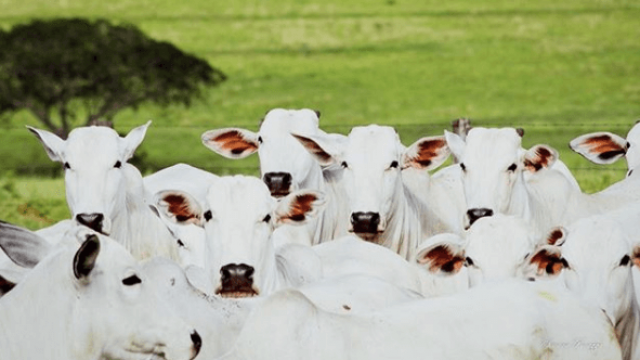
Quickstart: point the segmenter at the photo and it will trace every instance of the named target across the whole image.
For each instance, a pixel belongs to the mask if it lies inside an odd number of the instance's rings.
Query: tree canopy
[[[98,121],[111,121],[117,112],[126,108],[135,108],[143,103],[149,102],[164,106],[171,104],[189,105],[193,99],[201,94],[203,88],[217,85],[226,79],[226,75],[203,60],[185,53],[170,43],[149,38],[137,28],[131,24],[115,25],[105,20],[90,21],[85,19],[67,19],[39,20],[15,26],[9,31],[0,31],[0,114],[25,109],[29,110],[49,129],[65,137],[74,125],[88,125]]]

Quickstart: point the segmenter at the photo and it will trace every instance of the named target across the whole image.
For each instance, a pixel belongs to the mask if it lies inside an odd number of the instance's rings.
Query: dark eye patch
[[[267,214],[263,219],[262,221],[266,223],[268,223],[271,219],[271,215],[269,214]]]
[[[619,266],[626,266],[630,263],[630,259],[631,260],[629,255],[625,255],[621,260]]]
[[[397,168],[399,164],[398,165],[398,161],[395,161],[395,160],[391,162],[390,167],[391,168]]]
[[[69,169],[71,168],[68,162],[65,162],[63,165],[64,169]]]
[[[212,214],[210,210],[209,210],[204,213],[205,222],[206,221],[208,221],[212,219]]]
[[[517,165],[514,163],[510,165],[507,170],[512,172],[516,170],[517,169]]]
[[[136,275],[134,274],[122,280],[122,283],[127,286],[130,286],[141,283],[142,282],[140,278]]]
[[[121,168],[121,164],[122,165],[120,161],[118,161],[114,164],[114,168]]]
[[[341,164],[342,168],[346,168],[344,169],[348,168],[348,165],[346,161],[343,161]]]

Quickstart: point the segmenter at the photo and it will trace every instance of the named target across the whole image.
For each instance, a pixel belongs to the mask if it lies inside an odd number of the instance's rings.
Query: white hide
[[[402,168],[414,167],[426,170],[436,167],[443,163],[449,154],[443,139],[439,137],[423,138],[407,149],[400,143],[399,136],[393,128],[384,126],[371,125],[363,127],[354,127],[350,133],[347,142],[335,142],[320,138],[296,136],[310,153],[324,166],[334,166],[339,165],[343,167],[342,182],[345,188],[351,221],[350,231],[362,238],[389,248],[411,261],[414,257],[417,244],[423,237],[431,235],[433,228],[427,207],[403,181]],[[377,217],[368,231],[358,231],[354,226],[354,218],[357,214]]]
[[[636,291],[632,274],[632,266],[639,264],[640,248],[637,241],[632,241],[625,232],[625,227],[618,218],[608,215],[598,215],[578,220],[565,229],[566,239],[560,247],[565,264],[561,277],[568,289],[576,293],[586,303],[602,309],[615,325],[616,332],[622,347],[624,360],[640,358],[640,348],[637,343],[640,332],[640,309],[636,297]],[[633,222],[637,222],[637,216]],[[636,216],[640,213],[635,211]]]
[[[487,211],[492,214],[503,214],[519,216],[530,222],[537,235],[541,236],[553,227],[563,223],[570,214],[570,198],[580,191],[574,179],[563,164],[559,161],[557,151],[545,145],[537,145],[528,150],[521,149],[522,137],[515,128],[488,129],[484,128],[472,128],[464,141],[455,134],[445,131],[445,135],[449,147],[454,155],[459,159],[466,202],[468,211]],[[466,219],[468,226],[471,219],[467,215]]]
[[[421,294],[425,297],[430,297],[446,295],[458,292],[468,288],[466,273],[450,277],[437,276],[428,272],[417,265],[409,262],[391,250],[369,242],[364,241],[353,235],[339,238],[329,242],[311,247],[321,260],[324,278],[330,279],[350,275],[357,274],[380,278],[399,287]]]
[[[322,168],[290,133],[294,133],[306,136],[318,136],[327,137],[335,141],[342,141],[345,136],[336,134],[327,134],[318,127],[319,113],[309,109],[292,110],[276,108],[269,111],[265,116],[257,133],[246,129],[226,128],[207,131],[202,136],[202,143],[213,151],[230,159],[240,159],[257,152],[259,157],[261,173],[264,181],[266,174],[289,174],[291,180],[288,189],[273,189],[272,195],[279,197],[298,190],[319,190],[326,194],[327,205],[317,219],[310,220],[306,226],[282,226],[276,231],[287,233],[281,237],[285,240],[308,245],[321,243],[347,233],[348,215],[343,214],[346,208],[342,200],[344,193],[339,183],[341,169],[337,167],[333,168]]]
[[[250,289],[239,291],[246,295],[265,295],[283,287],[298,285],[321,276],[321,269],[316,255],[306,246],[292,244],[276,249],[273,243],[273,230],[283,224],[303,224],[307,220],[316,216],[321,211],[323,204],[322,194],[316,191],[303,190],[292,193],[279,200],[273,198],[265,184],[259,178],[237,175],[236,176],[220,177],[211,182],[204,209],[187,193],[175,191],[167,191],[160,194],[159,210],[172,220],[180,222],[169,210],[173,207],[181,207],[192,212],[192,216],[182,215],[205,229],[206,234],[205,255],[205,271],[209,279],[209,287],[203,290],[209,294],[218,293],[227,296],[226,289],[222,289],[222,270],[229,265],[242,266],[250,273]]]
[[[313,305],[305,296],[294,290],[284,290],[273,295],[249,317],[232,351],[220,359],[227,360],[257,360],[266,359],[293,360],[347,359],[351,360],[426,359],[452,360],[469,359],[481,360],[546,359],[578,359],[585,360],[620,359],[620,350],[606,317],[599,309],[585,306],[568,292],[546,286],[541,283],[510,282],[480,286],[460,294],[438,298],[413,301],[366,314],[346,316],[325,312]]]
[[[210,183],[218,176],[187,164],[179,163],[175,165],[165,168],[143,178],[144,187],[147,193],[146,200],[148,204],[157,207],[158,193],[169,190],[179,190],[189,193],[203,208]],[[204,268],[205,238],[204,230],[200,227],[187,221],[179,225],[161,215],[163,222],[177,240],[180,263],[184,266],[193,265]]]
[[[0,359],[29,360],[45,357],[52,360],[92,360],[104,358],[127,360],[147,359],[153,355],[163,355],[166,360],[190,360],[196,356],[200,340],[196,332],[172,312],[154,293],[133,257],[121,245],[106,237],[93,234],[86,237],[82,245],[62,246],[46,255],[26,276],[17,286],[0,300]],[[8,253],[15,250],[4,248]]]
[[[47,131],[29,128],[41,142],[50,158],[54,161],[62,163],[65,169],[65,187],[67,202],[73,219],[77,220],[83,216],[99,216],[103,219],[97,222],[94,230],[108,235],[125,246],[138,260],[154,256],[166,256],[179,261],[177,243],[163,223],[149,208],[145,201],[145,192],[140,172],[133,166],[127,163],[143,139],[150,122],[132,130],[126,137],[122,138],[112,129],[105,127],[84,127],[73,129],[66,141]]]
[[[463,236],[456,234],[439,234],[426,240],[420,245],[417,258],[418,263],[427,271],[445,276],[453,276],[465,269],[471,287],[487,282],[503,281],[510,278],[515,278],[531,280],[542,279],[547,276],[546,269],[550,262],[552,267],[556,262],[561,261],[559,256],[553,257],[554,251],[546,257],[548,249],[536,239],[530,226],[520,217],[497,214],[493,216],[480,218],[474,224]]]

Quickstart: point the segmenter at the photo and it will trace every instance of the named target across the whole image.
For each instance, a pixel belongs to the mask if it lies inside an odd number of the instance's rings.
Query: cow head
[[[506,214],[512,214],[511,206],[515,193],[521,193],[523,184],[522,176],[524,172],[534,173],[552,166],[557,158],[557,151],[545,145],[538,145],[527,151],[521,149],[522,130],[511,128],[494,129],[480,128],[472,128],[465,141],[456,134],[445,131],[445,138],[452,152],[460,162],[459,165],[462,170],[462,180],[467,206],[467,227],[474,223],[477,219],[499,213]],[[514,202],[520,203],[525,201],[520,199]]]
[[[283,224],[303,224],[309,219],[315,217],[324,206],[324,197],[320,192],[309,190],[296,191],[278,200],[271,195],[266,185],[257,178],[242,176],[220,177],[212,182],[207,196],[206,207],[202,208],[189,194],[177,191],[163,191],[158,194],[158,208],[169,218],[182,223],[188,222],[204,227],[206,235],[206,255],[207,271],[211,278],[212,286],[211,291],[226,297],[243,297],[267,294],[274,289],[276,260],[272,234],[275,228]]]
[[[273,109],[266,114],[257,133],[245,129],[233,128],[227,128],[207,131],[202,136],[202,143],[213,151],[230,159],[242,159],[258,151],[262,178],[274,197],[282,197],[297,189],[318,188],[318,182],[322,180],[322,171],[314,160],[291,135],[291,133],[308,134],[319,134],[324,133],[318,128],[319,112],[308,109],[293,110]]]
[[[316,137],[295,136],[322,166],[340,165],[343,169],[343,182],[350,210],[350,230],[365,240],[376,241],[378,234],[384,232],[398,205],[398,199],[403,199],[402,169],[411,167],[429,170],[441,165],[450,154],[443,137],[429,137],[420,139],[406,149],[402,144],[394,128],[383,126],[371,125],[364,127],[354,127],[345,142],[338,142]]]
[[[417,261],[431,272],[444,275],[453,275],[462,269],[463,264],[467,269],[470,286],[475,286],[484,282],[500,280],[507,278],[521,278],[525,276],[525,271],[529,266],[535,246],[535,241],[530,228],[521,218],[497,214],[491,217],[485,217],[478,220],[463,237],[456,234],[442,234],[436,235],[424,241],[418,252]]]
[[[184,360],[193,359],[200,351],[201,341],[198,333],[177,317],[156,294],[141,271],[138,264],[127,250],[110,238],[80,228],[75,233],[71,232],[65,236],[77,237],[78,246],[63,246],[55,251],[42,239],[39,253],[49,250],[48,254],[42,257],[34,268],[7,296],[7,301],[22,301],[27,304],[26,297],[46,298],[46,303],[33,311],[49,321],[58,316],[57,322],[65,323],[66,336],[74,341],[69,344],[55,344],[56,349],[66,346],[72,347],[72,353],[82,358],[115,358],[129,360],[159,356],[167,359]],[[2,248],[13,258],[20,258],[24,251],[21,247],[35,248],[33,241],[16,243],[1,237]]]
[[[65,171],[65,186],[67,203],[74,219],[79,223],[89,227],[103,234],[111,233],[112,222],[126,207],[126,191],[129,186],[127,178],[132,178],[126,172],[137,172],[136,168],[126,163],[132,156],[144,138],[147,129],[151,121],[144,125],[131,130],[127,136],[122,138],[112,129],[105,127],[83,127],[74,129],[69,135],[68,140],[63,140],[54,134],[47,131],[28,127],[39,139],[51,160],[62,163]]]

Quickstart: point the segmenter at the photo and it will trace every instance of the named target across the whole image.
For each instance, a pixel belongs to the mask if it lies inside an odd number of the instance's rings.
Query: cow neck
[[[128,163],[129,167],[125,173],[127,186],[125,193],[125,206],[117,212],[112,220],[112,234],[109,235],[126,247],[135,258],[139,260],[159,255],[166,256],[179,262],[177,247],[169,231],[159,218],[154,214],[144,201],[144,189],[140,172]]]
[[[397,195],[393,197],[387,220],[385,231],[379,235],[379,244],[389,248],[410,262],[415,259],[415,250],[420,239],[422,228],[417,212],[420,202],[402,182],[399,178],[397,191]]]
[[[615,325],[615,329],[623,354],[623,360],[640,359],[640,346],[637,345],[640,337],[640,310],[633,284],[632,275],[630,270],[629,284],[627,286],[627,297],[626,302],[631,305],[626,307],[626,310]]]

